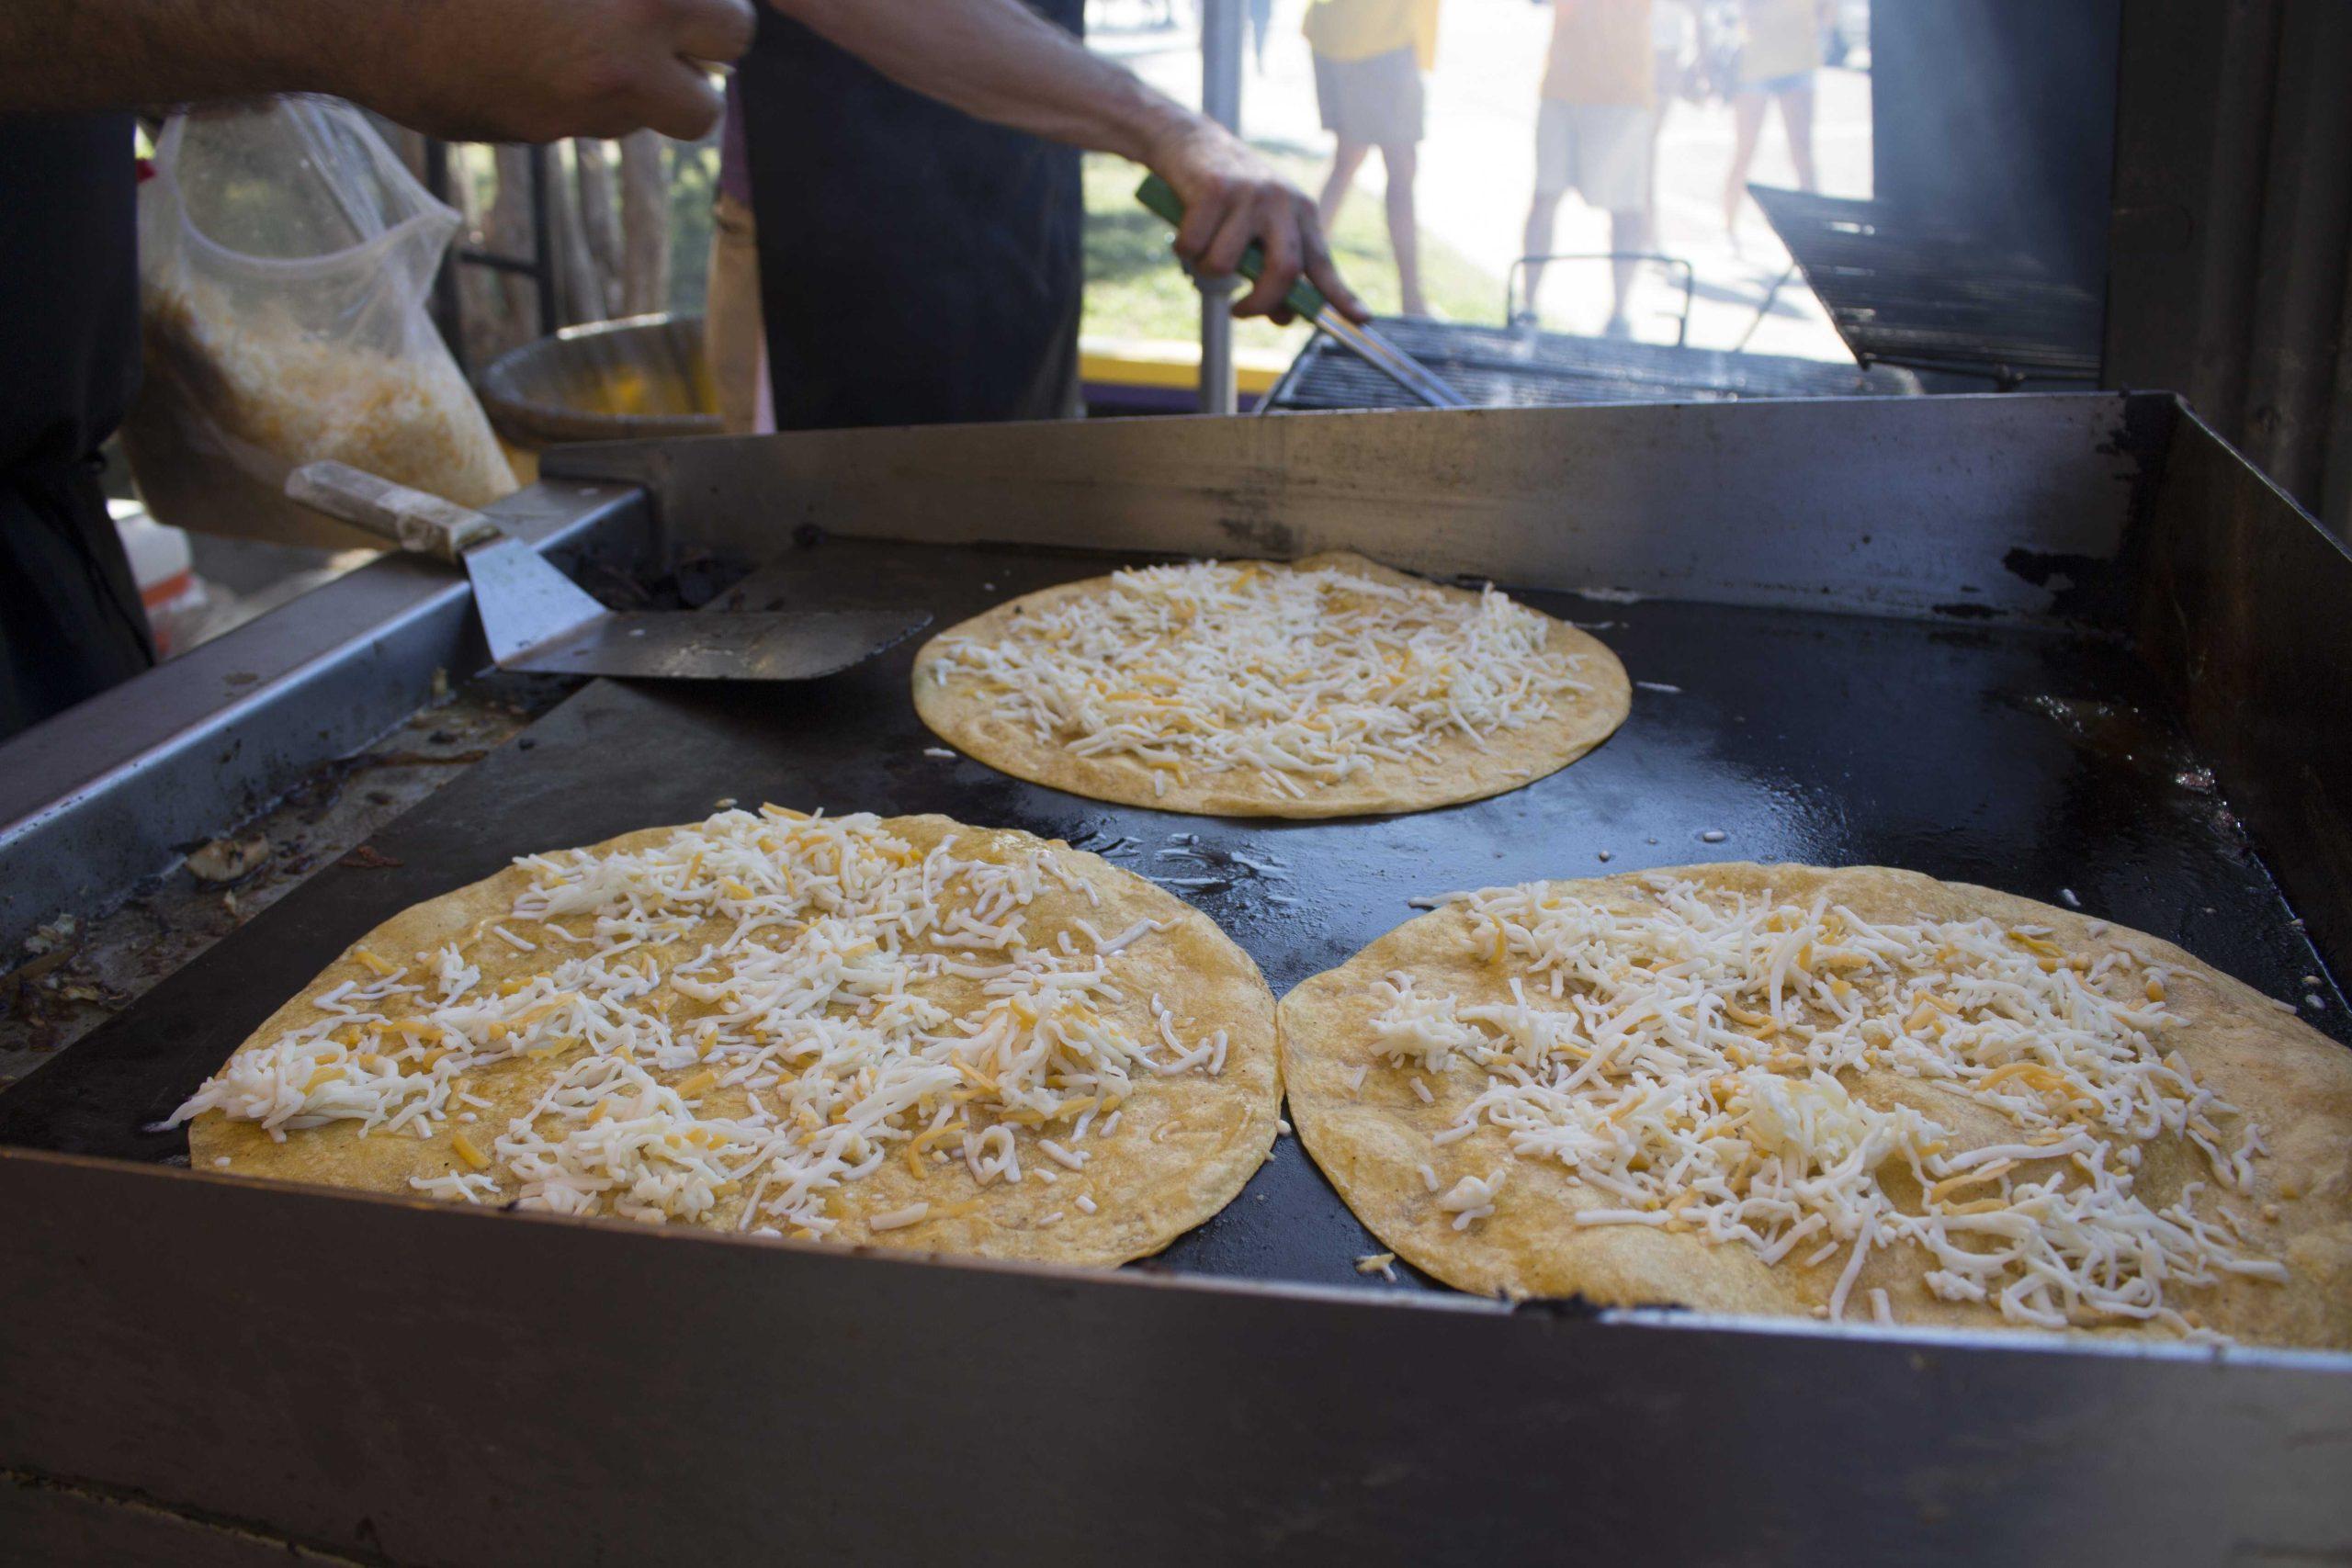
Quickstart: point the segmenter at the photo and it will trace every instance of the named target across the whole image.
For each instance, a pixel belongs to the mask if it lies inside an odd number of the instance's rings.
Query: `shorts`
[[[1424,134],[1424,88],[1415,50],[1408,47],[1359,61],[1337,62],[1316,53],[1313,69],[1322,126],[1342,141],[1387,148],[1417,145]]]
[[[1637,211],[1648,207],[1655,111],[1645,107],[1621,105],[1574,105],[1548,99],[1542,103],[1537,127],[1536,188],[1540,195],[1559,195],[1573,186],[1592,208],[1616,212]]]

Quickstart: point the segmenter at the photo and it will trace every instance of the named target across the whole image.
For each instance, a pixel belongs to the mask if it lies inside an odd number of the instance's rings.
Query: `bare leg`
[[[1644,209],[1649,223],[1653,242],[1657,231],[1658,151],[1664,125],[1671,105],[1671,90],[1662,83],[1658,94],[1659,106],[1651,116],[1649,129],[1649,155]]]
[[[1557,210],[1564,192],[1539,190],[1532,199],[1523,237],[1522,254],[1532,258],[1551,252],[1554,243]],[[1530,316],[1541,316],[1537,305],[1545,265],[1540,261],[1531,261],[1529,265],[1526,310]]]
[[[1789,141],[1791,155],[1797,175],[1799,189],[1808,192],[1818,191],[1818,186],[1812,131],[1815,96],[1809,78],[1804,86],[1781,93],[1777,96]]]
[[[1758,143],[1766,105],[1765,96],[1752,89],[1741,89],[1733,98],[1736,138],[1734,157],[1724,191],[1724,203],[1725,228],[1737,252],[1736,224],[1748,175]]]
[[[1417,176],[1417,150],[1410,145],[1382,148],[1385,179],[1385,210],[1390,241],[1398,273],[1401,311],[1408,316],[1425,316],[1428,312],[1419,265],[1415,184]]]
[[[1611,212],[1611,250],[1620,254],[1611,259],[1612,303],[1607,335],[1630,336],[1628,306],[1639,263],[1625,254],[1650,250],[1650,226],[1647,213],[1635,209]]]
[[[1332,231],[1338,214],[1370,149],[1368,144],[1341,141],[1337,144],[1331,169],[1317,203],[1321,228],[1328,236]]]

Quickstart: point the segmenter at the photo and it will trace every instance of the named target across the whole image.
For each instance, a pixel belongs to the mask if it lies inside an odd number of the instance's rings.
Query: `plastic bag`
[[[122,433],[136,479],[155,517],[182,528],[311,544],[380,543],[283,499],[283,482],[293,466],[328,457],[473,507],[514,490],[516,481],[485,415],[424,308],[426,296],[459,219],[416,181],[356,108],[334,99],[289,98],[171,118],[160,135],[153,175],[141,186],[139,212],[145,382]]]

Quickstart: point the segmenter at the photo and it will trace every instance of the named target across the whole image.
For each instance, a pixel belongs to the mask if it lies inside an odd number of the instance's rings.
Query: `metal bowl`
[[[496,429],[509,441],[526,447],[628,438],[716,434],[721,432],[717,396],[703,349],[703,317],[658,314],[575,326],[510,351],[494,360],[481,376],[477,390]]]

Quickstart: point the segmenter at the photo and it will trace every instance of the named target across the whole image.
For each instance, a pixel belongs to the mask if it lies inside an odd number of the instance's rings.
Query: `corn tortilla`
[[[1103,1012],[1140,1041],[1154,1037],[1150,999],[1157,994],[1191,1038],[1224,1028],[1230,1043],[1219,1074],[1137,1075],[1113,1136],[1090,1136],[1083,1173],[1058,1168],[1038,1147],[1038,1129],[1012,1128],[1023,1171],[1049,1170],[1058,1179],[978,1185],[961,1160],[917,1162],[919,1175],[894,1151],[876,1172],[842,1189],[835,1212],[841,1242],[1050,1262],[1106,1266],[1154,1253],[1230,1202],[1270,1152],[1281,1094],[1273,1044],[1273,998],[1251,959],[1205,917],[1151,884],[1097,857],[1015,830],[969,829],[938,815],[884,819],[882,827],[922,852],[954,834],[959,856],[1001,862],[1025,850],[1041,850],[1092,888],[1099,905],[1074,889],[1050,887],[1027,907],[1030,944],[1046,947],[1078,918],[1108,933],[1146,919],[1169,923],[1115,955],[1110,970],[1125,998]],[[582,1046],[560,1055],[497,1061],[463,1076],[468,1089],[491,1102],[471,1127],[443,1122],[430,1139],[379,1132],[363,1137],[348,1120],[273,1137],[257,1123],[207,1111],[188,1124],[194,1166],[271,1179],[412,1195],[411,1180],[467,1171],[453,1138],[466,1133],[484,1150],[510,1120],[529,1109]],[[573,950],[549,942],[526,953],[481,932],[492,920],[529,933],[532,924],[505,919],[532,875],[515,867],[407,910],[372,930],[238,1047],[250,1053],[320,1016],[312,999],[342,984],[374,977],[359,950],[400,964],[474,933],[467,956],[482,969],[481,989],[546,973]],[[979,1004],[978,983],[944,976],[910,987],[960,1013]],[[661,950],[666,992],[670,964],[731,931],[732,921],[712,919]],[[976,1201],[974,1211],[876,1232],[866,1221],[923,1201],[941,1208]],[[591,853],[642,849],[680,829],[658,827],[596,844]],[[747,1109],[743,1090],[721,1087],[704,1100],[706,1115],[734,1117]],[[747,1195],[725,1198],[703,1223],[736,1229]],[[708,1006],[673,992],[672,1020],[689,1022]],[[512,1176],[493,1163],[503,1198],[514,1195]],[[1090,1215],[1075,1201],[1083,1193],[1098,1205]]]
[[[1283,789],[1253,768],[1214,773],[1193,769],[1155,794],[1153,769],[1131,755],[1077,755],[1057,738],[1041,739],[1025,721],[1001,712],[978,682],[950,674],[944,683],[934,674],[944,643],[1004,641],[1021,618],[1074,599],[1108,594],[1112,579],[1103,576],[1021,596],[946,630],[926,643],[914,660],[913,697],[919,715],[933,732],[974,758],[1008,774],[1095,799],[1196,815],[1309,818],[1413,812],[1505,794],[1564,768],[1603,742],[1630,712],[1631,688],[1623,665],[1603,643],[1566,623],[1549,617],[1545,649],[1590,690],[1558,696],[1546,716],[1520,728],[1497,730],[1476,739],[1453,732],[1440,738],[1430,755],[1404,761],[1374,759],[1370,767],[1328,786],[1309,784],[1304,799]],[[1329,552],[1289,563],[1256,563],[1275,570],[1341,570],[1388,585],[1428,589],[1475,604],[1477,593],[1429,582],[1347,552]]]
[[[1403,970],[1423,988],[1470,1003],[1508,1002],[1507,975],[1457,909],[1441,908],[1390,931],[1340,967],[1307,979],[1283,999],[1277,1020],[1292,1120],[1309,1153],[1382,1246],[1460,1290],[1515,1298],[1578,1296],[1606,1305],[1670,1304],[1726,1313],[1814,1316],[1828,1303],[1849,1249],[1808,1269],[1800,1251],[1770,1266],[1747,1246],[1633,1224],[1574,1225],[1573,1213],[1615,1204],[1551,1157],[1514,1156],[1507,1134],[1488,1122],[1450,1145],[1432,1146],[1431,1136],[1459,1120],[1487,1076],[1461,1057],[1444,1073],[1394,1067],[1374,1049],[1374,982]],[[2252,1227],[2261,1252],[2287,1265],[2286,1284],[2235,1278],[2178,1296],[2210,1328],[2251,1343],[2352,1348],[2352,1054],[2254,989],[2155,938],[2007,894],[1888,868],[1724,863],[1668,869],[1704,887],[1807,904],[1822,891],[1868,921],[1990,919],[2046,927],[2070,954],[2128,949],[2171,970],[2165,1006],[2184,1021],[2163,1035],[2213,1090],[2264,1127],[2270,1153],[2254,1163],[2254,1188],[2229,1200],[2240,1212],[2278,1216]],[[2012,1327],[1992,1305],[1940,1300],[1922,1282],[1934,1261],[1918,1248],[1902,1244],[1876,1249],[1860,1270],[1852,1302],[1883,1289],[1898,1323],[1972,1328]],[[2007,1141],[2016,1126],[1996,1111],[1924,1079],[1873,1069],[1839,1075],[1852,1097],[1881,1111],[1905,1103],[1954,1130],[1957,1150]],[[2138,1193],[2154,1207],[2173,1202],[2187,1181],[2212,1181],[2200,1154],[2169,1134],[2144,1144]],[[1458,1230],[1417,1171],[1429,1164],[1442,1193],[1462,1178],[1509,1168],[1492,1215]],[[1546,892],[1631,909],[1645,907],[1646,873],[1548,884]],[[1921,1193],[1907,1169],[1890,1160],[1879,1176],[1897,1207],[1916,1213]],[[2162,1325],[2134,1324],[2068,1331],[2170,1338]],[[1430,1084],[1434,1104],[1413,1092],[1416,1075]],[[1359,1093],[1349,1079],[1368,1064]]]

